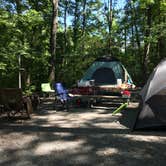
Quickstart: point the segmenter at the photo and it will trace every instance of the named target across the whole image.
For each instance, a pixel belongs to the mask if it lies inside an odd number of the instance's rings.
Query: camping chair
[[[69,104],[72,104],[72,99],[73,95],[72,94],[68,94],[70,93],[63,87],[62,83],[55,83],[54,86],[56,94],[55,95],[55,100],[56,104],[60,103],[63,109],[68,110],[69,108]]]
[[[42,83],[41,85],[41,89],[44,97],[46,97],[47,93],[50,98],[50,94],[55,92],[55,91],[51,89],[50,83]]]

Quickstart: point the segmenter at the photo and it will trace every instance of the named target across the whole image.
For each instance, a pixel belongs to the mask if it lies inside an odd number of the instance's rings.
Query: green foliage
[[[141,8],[145,8],[149,5],[151,5],[155,3],[155,0],[139,0],[140,6]]]
[[[36,90],[36,86],[34,85],[27,85],[25,88],[24,93],[23,91],[24,95],[29,96],[31,96]]]
[[[27,84],[36,86],[36,90],[40,90],[40,84],[43,82],[48,82],[50,63],[50,37],[52,10],[51,1],[46,0],[32,1],[34,0],[25,1],[21,1],[21,6],[17,6],[14,1],[6,0],[8,1],[0,1],[0,75],[0,87],[18,87],[18,73],[20,67],[18,63],[18,56],[21,55],[21,68],[25,69],[22,73],[22,84],[25,92],[29,94],[33,91],[31,87],[27,87]],[[108,21],[107,16],[111,13],[108,9],[108,4],[104,4],[102,0],[89,0],[83,1],[63,0],[59,2],[59,22],[57,36],[56,56],[55,61],[56,79],[66,83],[69,87],[82,77],[87,68],[88,68],[95,58],[108,54],[109,51],[108,44],[110,40],[110,36],[108,26]],[[128,69],[137,84],[144,83],[142,80],[143,74],[142,69],[143,63],[143,59],[145,52],[145,44],[150,43],[149,57],[148,62],[148,73],[150,73],[154,67],[161,59],[165,57],[166,47],[166,5],[165,0],[133,0],[131,1],[127,1],[125,8],[122,10],[114,8],[113,13],[114,18],[113,20],[111,32],[111,46],[112,54],[120,59]],[[151,27],[147,23],[147,9],[151,8]],[[147,37],[146,33],[147,31],[151,32]]]

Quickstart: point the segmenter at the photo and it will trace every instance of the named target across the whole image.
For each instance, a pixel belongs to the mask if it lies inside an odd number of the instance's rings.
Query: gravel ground
[[[73,108],[68,112],[53,110],[52,103],[47,101],[41,105],[38,111],[33,114],[31,120],[18,120],[8,121],[1,118],[0,123],[0,165],[5,166],[52,166],[78,166],[76,165],[102,166],[165,166],[166,156],[166,133],[157,131],[132,132],[131,129],[136,117],[138,103],[131,103],[126,110],[113,116],[112,115],[113,109],[109,104],[95,107],[91,109],[84,108],[80,109]]]

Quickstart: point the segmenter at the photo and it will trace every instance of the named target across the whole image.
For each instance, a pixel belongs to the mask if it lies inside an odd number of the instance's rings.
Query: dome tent
[[[124,82],[128,83],[133,84],[133,82],[130,76],[125,68],[122,64],[117,58],[110,56],[103,56],[105,57],[98,58],[94,61],[78,84],[78,86],[86,86],[90,85],[87,83],[91,80],[94,80],[96,86],[104,85],[117,85],[117,80],[121,80],[122,84]]]
[[[141,99],[141,101],[139,107],[139,111],[134,125],[133,130],[138,129],[152,128],[159,129],[164,127],[165,129],[166,125],[166,59],[165,59],[159,63],[150,76],[147,82],[140,93]]]

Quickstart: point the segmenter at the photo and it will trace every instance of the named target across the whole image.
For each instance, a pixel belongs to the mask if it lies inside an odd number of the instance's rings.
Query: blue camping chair
[[[69,109],[69,105],[71,102],[72,97],[70,96],[67,90],[63,87],[62,83],[55,83],[54,86],[56,94],[56,98],[55,101],[56,99],[56,104],[59,103],[62,105],[63,109],[69,110],[67,109]]]

